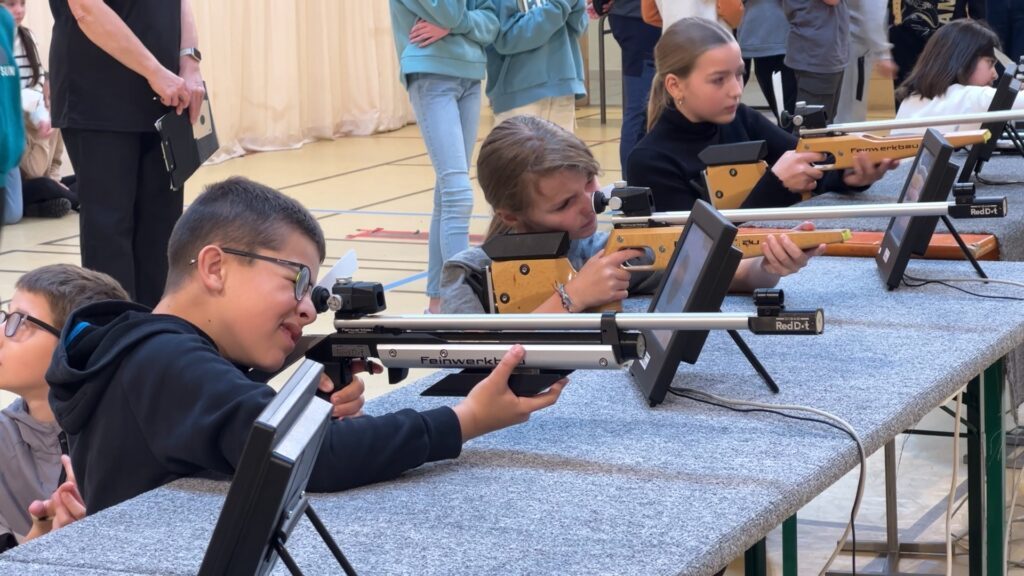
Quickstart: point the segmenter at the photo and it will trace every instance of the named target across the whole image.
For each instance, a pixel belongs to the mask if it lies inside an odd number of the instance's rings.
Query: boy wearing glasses
[[[209,186],[184,213],[171,235],[168,252],[169,275],[164,296],[152,311],[132,303],[102,303],[79,310],[69,319],[67,333],[47,373],[54,413],[71,440],[72,459],[89,512],[99,511],[176,479],[209,471],[233,474],[254,420],[275,395],[271,388],[248,378],[250,367],[270,373],[278,370],[316,314],[309,295],[327,250],[319,223],[297,202],[267,187],[239,177]],[[460,405],[421,412],[405,410],[376,417],[345,418],[332,421],[309,482],[310,491],[336,491],[389,478],[427,462],[457,457],[464,440],[526,420],[532,412],[555,402],[565,382],[557,383],[546,394],[520,399],[507,387],[507,376],[524,355],[519,346]],[[334,417],[356,416],[362,406],[363,383],[357,379],[331,396]],[[320,382],[322,390],[331,390],[330,380]]]
[[[105,274],[59,263],[36,269],[18,278],[8,309],[0,312],[0,388],[19,397],[0,412],[0,460],[3,464],[0,476],[0,552],[48,531],[45,520],[52,520],[53,527],[58,528],[84,514],[71,476],[66,478],[62,458],[68,444],[55,420],[47,398],[49,387],[44,376],[58,342],[66,318],[73,309],[101,300],[127,299],[127,295],[117,282]]]

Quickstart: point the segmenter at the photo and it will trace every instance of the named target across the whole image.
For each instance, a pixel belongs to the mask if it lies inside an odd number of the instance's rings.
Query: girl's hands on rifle
[[[508,386],[508,380],[514,368],[521,363],[525,357],[525,351],[521,345],[514,345],[504,356],[488,377],[475,386],[464,400],[453,408],[460,423],[463,442],[475,437],[497,430],[527,421],[532,413],[555,403],[567,382],[566,379],[559,380],[546,391],[531,397],[520,397],[515,395]]]
[[[845,170],[843,178],[844,183],[852,187],[861,187],[868,186],[881,178],[888,171],[893,169],[899,165],[899,160],[884,159],[880,162],[874,163],[866,152],[858,152],[854,158],[855,167]]]
[[[331,395],[330,400],[332,407],[331,417],[338,419],[349,417],[362,416],[362,408],[365,403],[365,385],[362,379],[356,373],[368,371],[372,374],[382,373],[383,369],[381,365],[369,361],[355,360],[351,368],[353,375],[352,381]],[[333,381],[324,373],[317,388],[323,392],[330,393],[335,387]]]
[[[627,249],[608,254],[603,250],[589,259],[573,280],[566,284],[565,288],[573,303],[573,312],[581,312],[588,309],[623,300],[628,296],[630,271],[622,266],[628,260],[645,256],[641,250]]]
[[[822,255],[827,247],[823,244],[812,249],[802,250],[787,236],[783,234],[767,236],[763,250],[763,256],[761,262],[761,268],[766,272],[780,277],[792,274],[806,266],[811,257]],[[793,229],[799,231],[812,231],[816,228],[812,222],[804,222]]]
[[[767,236],[762,248],[763,257],[742,260],[730,286],[730,291],[748,293],[760,288],[769,288],[776,285],[780,277],[792,274],[804,267],[812,257],[823,254],[826,248],[824,244],[810,250],[802,250],[788,237],[783,234]],[[793,229],[804,231],[814,230],[815,226],[809,222],[805,222]]]
[[[795,193],[811,192],[817,185],[817,181],[823,177],[823,171],[814,167],[812,163],[821,163],[826,159],[824,154],[815,152],[798,152],[790,150],[785,152],[772,166],[771,170],[788,190]]]

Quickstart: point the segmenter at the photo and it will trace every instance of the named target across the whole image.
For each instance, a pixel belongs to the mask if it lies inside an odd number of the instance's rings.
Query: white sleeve
[[[1014,101],[1012,109],[1024,109],[1024,91],[1019,91]]]
[[[987,86],[967,86],[960,92],[960,109],[955,113],[974,113],[987,112],[996,93],[995,88]]]
[[[22,107],[25,114],[28,115],[29,120],[34,126],[38,127],[41,122],[51,120],[51,116],[45,105],[44,97],[41,91],[35,89],[27,88],[21,90],[22,100]]]

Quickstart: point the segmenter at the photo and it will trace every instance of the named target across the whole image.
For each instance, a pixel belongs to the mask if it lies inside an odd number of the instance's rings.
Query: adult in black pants
[[[183,191],[172,191],[153,123],[171,108],[182,114],[187,108],[195,122],[203,95],[195,25],[189,0],[49,0],[55,22],[50,57],[53,126],[61,128],[78,181],[82,265],[112,275],[138,303],[154,306],[163,292],[167,271],[166,249],[170,233],[182,210]]]
[[[780,115],[780,109],[774,94],[772,75],[776,72],[781,72],[783,100],[782,108],[792,113],[795,107],[797,86],[795,73],[784,63],[788,26],[788,22],[782,8],[781,0],[746,0],[743,20],[736,35],[744,60],[746,74],[744,78],[744,84],[748,82],[752,61],[754,75],[761,91],[777,119]]]
[[[627,162],[630,152],[646,133],[648,99],[654,75],[653,50],[661,34],[661,29],[644,22],[641,15],[641,0],[615,0],[610,9],[608,17],[612,34],[621,49],[624,106],[620,140],[620,160],[623,180],[627,180]]]
[[[1024,3],[1019,0],[988,0],[987,5],[988,16],[987,21],[999,36],[1004,53],[1016,64],[1024,54]],[[973,18],[979,18],[972,9],[969,14]]]

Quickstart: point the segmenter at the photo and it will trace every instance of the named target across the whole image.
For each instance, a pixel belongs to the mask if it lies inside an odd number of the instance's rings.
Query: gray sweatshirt
[[[738,31],[738,42],[741,46],[743,58],[758,58],[781,55],[785,54],[788,29],[789,25],[782,7],[781,0],[746,0],[745,8],[742,22]]]
[[[848,0],[844,0],[835,6],[829,6],[821,0],[783,0],[783,6],[789,25],[786,47],[785,64],[794,70],[822,74],[830,74],[844,71],[849,61],[850,18]]]
[[[57,487],[62,467],[60,460],[61,452],[59,437],[61,430],[56,422],[46,423],[38,421],[29,414],[23,400],[19,398],[0,412],[0,487],[0,534],[13,533],[19,541],[32,528],[27,508],[31,501],[49,498]]]
[[[886,0],[847,0],[849,11],[851,60],[866,54],[870,55],[872,59],[886,59],[890,58],[891,45],[888,40],[888,33],[887,10],[888,4]]]

